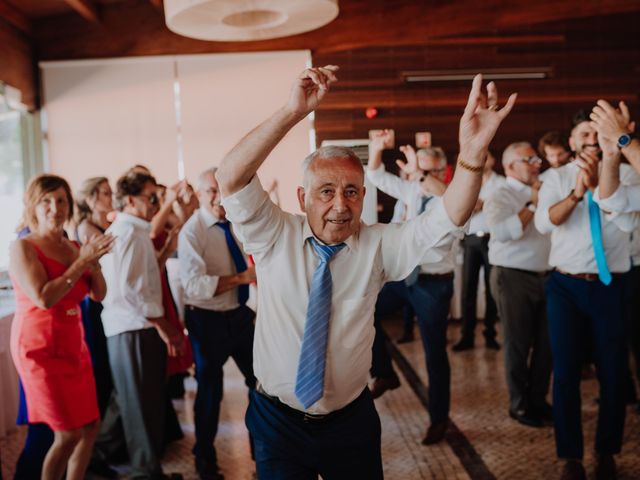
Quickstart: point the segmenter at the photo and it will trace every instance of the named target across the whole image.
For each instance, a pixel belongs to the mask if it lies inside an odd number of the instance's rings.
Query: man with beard
[[[202,173],[198,178],[197,191],[200,207],[185,224],[179,235],[178,250],[181,282],[184,288],[185,320],[194,354],[198,386],[194,407],[195,434],[196,442],[193,450],[197,472],[202,480],[219,480],[224,478],[219,471],[214,443],[219,421],[220,405],[223,394],[223,366],[229,357],[233,358],[245,378],[246,385],[252,390],[255,386],[252,363],[254,312],[245,305],[249,295],[249,284],[255,280],[255,266],[248,266],[241,249],[235,238],[231,224],[226,219],[226,212],[220,204],[220,195],[214,168]]]
[[[551,422],[551,406],[546,402],[551,370],[551,357],[548,334],[544,287],[544,280],[549,267],[548,263],[550,243],[549,236],[539,233],[533,224],[533,219],[537,206],[540,186],[539,173],[542,162],[528,142],[517,142],[508,146],[503,153],[502,162],[507,179],[504,185],[491,195],[485,204],[484,209],[491,235],[489,245],[489,260],[492,265],[491,276],[491,290],[496,302],[503,328],[505,355],[505,370],[509,396],[509,415],[521,424],[534,427],[541,427],[544,421]]]
[[[580,384],[585,337],[591,334],[600,388],[599,417],[595,448],[597,455],[596,475],[597,479],[616,478],[614,456],[621,449],[625,414],[624,381],[626,354],[623,303],[623,274],[629,270],[629,233],[633,227],[625,217],[603,215],[593,197],[593,190],[597,187],[601,150],[596,132],[583,111],[575,118],[569,141],[575,157],[566,166],[551,170],[540,190],[538,207],[535,216],[535,226],[543,234],[551,233],[550,264],[555,270],[545,284],[550,339],[553,358],[553,410],[557,455],[566,460],[561,478],[565,480],[586,478],[582,460],[584,448],[581,421]],[[611,149],[606,149],[605,156],[612,155]]]

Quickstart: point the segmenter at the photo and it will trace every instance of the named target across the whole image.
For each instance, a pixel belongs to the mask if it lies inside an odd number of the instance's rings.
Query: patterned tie
[[[244,256],[231,232],[231,224],[228,222],[218,222],[216,225],[224,231],[226,242],[236,268],[236,272],[240,273],[248,269]],[[245,305],[249,296],[249,286],[245,284],[238,287],[238,300],[241,305]]]
[[[601,228],[600,209],[596,202],[593,199],[592,191],[588,191],[587,194],[589,215],[592,243],[600,281],[605,285],[609,285],[612,281],[612,277],[607,265],[602,237]]]
[[[420,265],[417,265],[409,275],[404,281],[406,286],[411,286],[417,283],[419,276],[420,269]],[[421,199],[421,205],[417,214],[421,214],[425,211],[427,203],[434,197],[429,197],[423,196]]]
[[[314,273],[310,289],[303,340],[299,360],[296,381],[295,394],[302,405],[306,409],[322,397],[324,388],[324,379],[332,294],[332,279],[329,264],[332,257],[344,247],[344,243],[331,246],[319,244],[313,237],[309,239],[320,261]]]

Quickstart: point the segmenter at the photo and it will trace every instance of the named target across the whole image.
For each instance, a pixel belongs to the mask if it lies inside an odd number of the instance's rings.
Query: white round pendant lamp
[[[169,29],[180,35],[201,40],[220,41],[248,41],[278,38],[306,32],[322,27],[335,19],[339,12],[338,0],[164,0],[165,20]]]

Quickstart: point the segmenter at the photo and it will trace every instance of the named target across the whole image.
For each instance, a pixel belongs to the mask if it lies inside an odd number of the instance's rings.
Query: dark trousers
[[[635,361],[635,377],[640,384],[640,288],[640,266],[635,266],[627,273],[625,281],[625,303],[626,307],[625,311],[626,323],[630,349]],[[629,388],[632,390],[627,392],[627,398],[631,398],[635,396],[635,387],[631,377]]]
[[[506,379],[509,393],[509,407],[511,411],[516,411],[542,407],[546,402],[552,367],[552,363],[548,331],[544,285],[545,276],[498,266],[493,266],[491,274],[491,286],[503,328]]]
[[[246,424],[253,437],[254,444],[258,480],[316,480],[320,474],[324,480],[347,480],[360,479],[375,480],[383,478],[380,443],[381,439],[381,424],[369,391],[365,389],[358,399],[325,420],[305,420],[303,414],[259,393],[254,390],[250,392],[250,402],[246,417]]]
[[[488,257],[488,249],[489,235],[479,237],[475,235],[466,235],[462,243],[464,252],[461,299],[462,305],[462,338],[473,340],[477,319],[476,315],[477,295],[480,268],[484,267],[485,295],[485,302],[486,308],[484,322],[485,328],[483,333],[486,339],[494,339],[496,335],[495,325],[497,318],[497,309],[490,290],[490,275],[491,267]]]
[[[253,372],[253,358],[252,354],[254,333],[254,312],[245,305],[229,312],[217,312],[187,305],[185,317],[193,352],[196,369],[196,377],[198,385],[194,407],[194,413],[196,441],[193,451],[197,460],[217,464],[214,442],[219,422],[220,404],[223,394],[223,366],[229,357],[232,357],[245,378],[245,383],[250,389],[254,389],[256,382]]]
[[[113,375],[114,389],[112,400],[117,408],[108,408],[96,444],[96,455],[100,458],[108,458],[112,452],[107,450],[118,444],[121,433],[123,433],[132,469],[130,479],[141,479],[154,478],[162,473],[160,458],[163,448],[163,439],[166,410],[166,370],[167,348],[154,327],[120,334],[107,338],[110,364]]]
[[[416,314],[424,350],[429,384],[428,396],[430,417],[432,423],[439,423],[447,420],[450,406],[450,367],[446,348],[447,340],[447,321],[450,302],[453,292],[453,280],[421,275],[416,283],[410,286],[405,285],[404,281],[386,283],[380,293],[376,302],[375,318],[377,323],[384,317],[399,310],[408,302],[413,308]]]
[[[15,471],[14,480],[40,480],[42,473],[42,468],[44,459],[54,440],[54,434],[50,427],[46,424],[38,423],[40,424],[29,424],[24,447],[21,452],[15,467]]]
[[[600,398],[595,450],[602,454],[614,454],[620,452],[625,418],[624,386],[627,357],[623,307],[623,280],[617,276],[608,287],[597,281],[588,281],[553,272],[545,284],[550,337],[553,359],[553,408],[557,455],[562,458],[582,459],[584,450],[581,417],[580,384],[585,336],[591,334],[594,341],[594,357],[600,388]]]

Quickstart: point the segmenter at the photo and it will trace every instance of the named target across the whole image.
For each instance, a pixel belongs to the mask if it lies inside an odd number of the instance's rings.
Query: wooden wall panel
[[[35,69],[34,64],[34,53],[30,41],[20,32],[13,27],[0,20],[0,80],[22,91],[22,101],[26,104],[29,109],[35,109],[37,102],[37,93],[36,82],[34,76]]]

